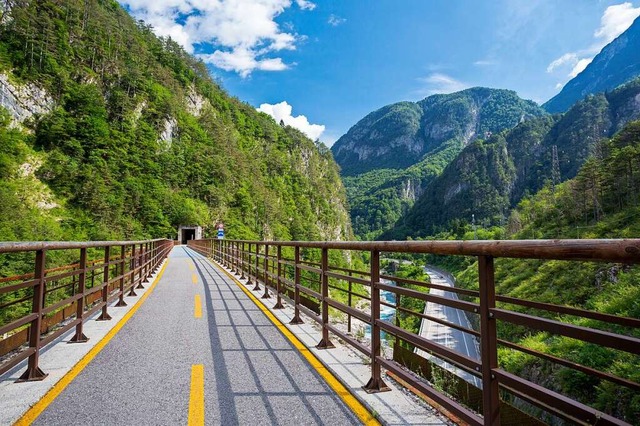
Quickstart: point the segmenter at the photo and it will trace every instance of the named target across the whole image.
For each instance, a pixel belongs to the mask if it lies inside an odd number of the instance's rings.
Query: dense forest
[[[532,102],[520,99],[514,91],[477,87],[454,93],[433,95],[418,102],[402,102],[386,106],[366,116],[352,127],[332,148],[347,190],[350,212],[355,234],[362,239],[375,239],[384,231],[389,229],[406,214],[428,185],[471,142],[489,134],[512,128],[521,122],[537,117],[547,117],[546,112]]]
[[[432,238],[441,239],[478,239],[636,238],[640,230],[640,120],[629,124],[612,139],[601,141],[595,154],[588,159],[574,178],[555,186],[549,183],[537,194],[525,197],[511,213],[503,226],[485,227],[481,225],[475,231],[467,224],[461,224]],[[522,299],[577,307],[615,315],[640,318],[640,267],[618,264],[508,259],[496,259],[496,293]],[[528,379],[565,394],[571,395],[599,409],[629,419],[640,419],[640,396],[630,390],[605,381],[589,378],[581,373],[502,347],[499,354],[501,366]],[[499,330],[500,337],[549,354],[636,381],[640,381],[640,357],[567,338],[540,332],[536,333],[517,327],[503,325]],[[440,265],[454,272],[457,286],[474,289],[478,286],[478,267],[473,258],[426,256],[421,261]],[[575,324],[639,336],[639,331],[564,315],[561,320]],[[536,311],[553,319],[561,319],[554,313]],[[509,304],[508,309],[524,310],[524,308]]]
[[[229,97],[210,76],[204,64],[188,54],[171,39],[155,37],[150,26],[133,20],[114,0],[26,1],[4,1],[0,18],[0,73],[3,110],[0,115],[0,240],[107,239],[174,236],[178,224],[200,224],[211,230],[217,221],[224,221],[229,237],[312,240],[351,238],[343,186],[329,150],[320,143],[314,143],[294,128],[277,124],[271,117],[236,99]]]
[[[627,123],[640,117],[640,109],[635,99],[640,93],[640,79],[636,79],[611,92],[590,96],[579,102],[563,115],[538,117],[523,122],[513,129],[494,134],[485,140],[479,139],[462,150],[460,154],[448,164],[441,174],[430,181],[411,209],[397,220],[393,228],[383,233],[379,239],[397,239],[427,237],[473,222],[484,227],[504,225],[511,211],[523,198],[536,193],[547,185],[553,186],[576,176],[580,168],[591,158],[602,156],[602,141],[616,133]]]

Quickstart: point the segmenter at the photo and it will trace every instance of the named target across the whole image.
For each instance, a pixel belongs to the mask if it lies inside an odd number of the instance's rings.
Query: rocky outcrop
[[[40,115],[50,112],[54,106],[54,101],[45,90],[35,84],[31,83],[24,85],[20,85],[11,81],[9,77],[6,73],[0,73],[0,106],[4,107],[11,114],[13,125],[19,125],[36,115]]]

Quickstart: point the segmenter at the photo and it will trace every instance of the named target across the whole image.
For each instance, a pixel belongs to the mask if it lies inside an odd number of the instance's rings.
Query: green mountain
[[[561,92],[545,103],[542,107],[552,113],[565,112],[578,101],[588,95],[612,90],[640,75],[640,18],[637,18],[627,30],[606,46],[602,50],[584,70],[565,85]]]
[[[574,177],[589,157],[601,156],[603,138],[610,137],[630,121],[640,119],[640,107],[635,100],[640,94],[640,78],[609,93],[590,96],[578,103],[564,115],[540,117],[520,124],[513,129],[473,143],[464,149],[444,170],[441,174],[430,182],[423,193],[406,215],[397,222],[395,228],[383,234],[381,238],[394,239],[429,236],[458,227],[475,219],[477,223],[486,226],[503,224],[512,208],[524,197],[537,192],[548,184],[553,185]]]
[[[6,1],[0,10],[0,195],[0,240],[51,239],[100,239],[154,237],[174,237],[178,224],[201,224],[212,230],[216,221],[224,221],[229,237],[297,239],[349,239],[351,234],[344,189],[330,151],[291,127],[281,127],[270,117],[227,95],[210,77],[204,64],[186,53],[171,39],[157,38],[148,25],[133,20],[114,0]]]
[[[430,96],[417,103],[403,102],[387,106],[366,116],[337,141],[332,148],[333,155],[340,166],[347,192],[352,222],[356,234],[363,239],[374,239],[384,230],[392,226],[413,204],[427,185],[470,142],[491,132],[495,133],[532,118],[547,114],[533,102],[520,99],[514,91],[483,88],[473,88],[451,94]]]

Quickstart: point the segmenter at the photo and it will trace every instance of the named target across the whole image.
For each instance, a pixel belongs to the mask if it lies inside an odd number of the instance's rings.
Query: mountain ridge
[[[621,85],[640,75],[640,17],[638,17],[628,29],[607,45],[599,52],[585,69],[567,83],[558,94],[543,104],[543,108],[551,113],[565,112],[576,102],[588,95],[612,90]]]

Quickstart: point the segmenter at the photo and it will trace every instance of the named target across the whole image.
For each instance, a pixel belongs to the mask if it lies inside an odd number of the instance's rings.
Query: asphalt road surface
[[[222,425],[253,424],[309,425],[318,424],[361,424],[356,417],[291,344],[235,283],[203,257],[184,247],[175,247],[171,254],[165,273],[145,303],[95,358],[41,414],[34,424],[95,425],[158,425],[215,424]]]
[[[433,321],[422,319],[420,331],[421,336],[474,359],[480,360],[477,340],[474,336],[451,327],[440,324]],[[427,302],[425,307],[424,314],[467,328],[472,328],[464,312],[458,309],[431,302]],[[432,360],[477,387],[481,387],[481,380],[468,372],[461,370],[442,360],[432,356],[421,350],[415,350],[419,355]],[[424,267],[425,272],[431,277],[431,283],[443,286],[453,287],[454,284],[450,277],[428,267]],[[458,299],[458,294],[438,289],[431,289],[429,294],[446,297],[450,299]]]

